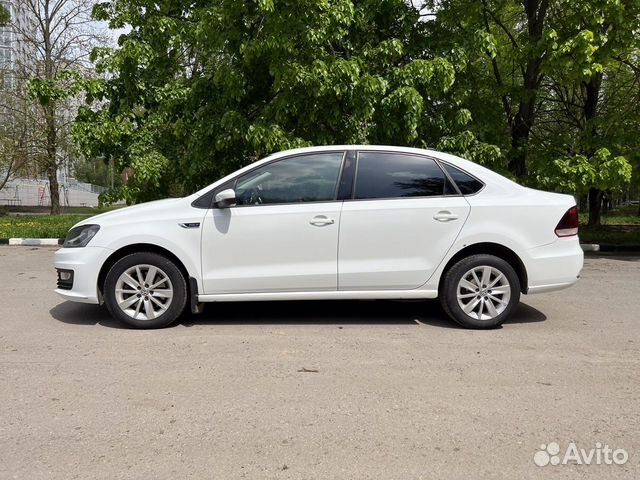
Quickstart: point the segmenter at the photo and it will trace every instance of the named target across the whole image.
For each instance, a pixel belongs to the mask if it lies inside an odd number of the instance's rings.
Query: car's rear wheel
[[[520,299],[520,284],[518,275],[512,266],[502,258],[486,254],[476,254],[460,260],[447,271],[444,277],[440,297],[445,312],[455,321],[465,327],[481,329],[486,328],[494,328],[500,325],[511,316]]]
[[[111,315],[125,323],[136,328],[161,328],[173,323],[183,312],[186,304],[187,296],[187,286],[184,276],[178,267],[169,259],[159,254],[148,252],[138,252],[126,256],[116,262],[107,273],[104,286],[104,293],[105,303]]]

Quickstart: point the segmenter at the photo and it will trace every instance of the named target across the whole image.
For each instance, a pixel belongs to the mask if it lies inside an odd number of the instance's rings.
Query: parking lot
[[[588,257],[581,281],[573,289],[525,298],[514,320],[493,331],[462,330],[447,320],[437,302],[336,302],[252,303],[208,305],[203,316],[187,316],[182,323],[165,330],[131,331],[112,321],[102,307],[64,302],[54,294],[53,248],[0,247],[0,478],[55,478],[361,479],[578,478],[637,478],[640,473],[640,258],[624,257]],[[534,454],[550,441],[591,450],[599,444],[629,452],[625,465],[535,465]]]

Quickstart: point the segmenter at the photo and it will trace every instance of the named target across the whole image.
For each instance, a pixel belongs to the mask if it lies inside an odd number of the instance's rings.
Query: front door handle
[[[442,222],[446,222],[453,221],[459,218],[458,215],[452,213],[448,211],[439,211],[433,218],[438,221]]]
[[[311,225],[318,226],[322,226],[331,225],[335,223],[335,220],[324,215],[318,215],[313,218],[310,222]]]

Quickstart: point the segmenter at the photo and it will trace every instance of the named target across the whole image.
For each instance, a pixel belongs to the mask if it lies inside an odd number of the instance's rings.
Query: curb
[[[0,244],[3,244],[13,246],[56,246],[61,245],[64,241],[63,239],[49,238],[40,239],[22,238],[11,238],[7,239],[0,239]]]
[[[640,245],[600,245],[599,252],[610,252],[631,253],[640,253]]]
[[[584,252],[608,252],[631,253],[640,253],[640,245],[618,245],[596,244],[581,244],[581,247]]]

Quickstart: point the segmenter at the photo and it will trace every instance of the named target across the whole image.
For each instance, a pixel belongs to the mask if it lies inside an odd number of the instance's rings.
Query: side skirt
[[[387,299],[430,299],[437,298],[438,294],[437,290],[380,290],[368,291],[327,291],[305,292],[280,292],[224,294],[198,295],[197,298],[199,302],[222,302],[245,301],[280,301],[311,300],[364,300]]]

